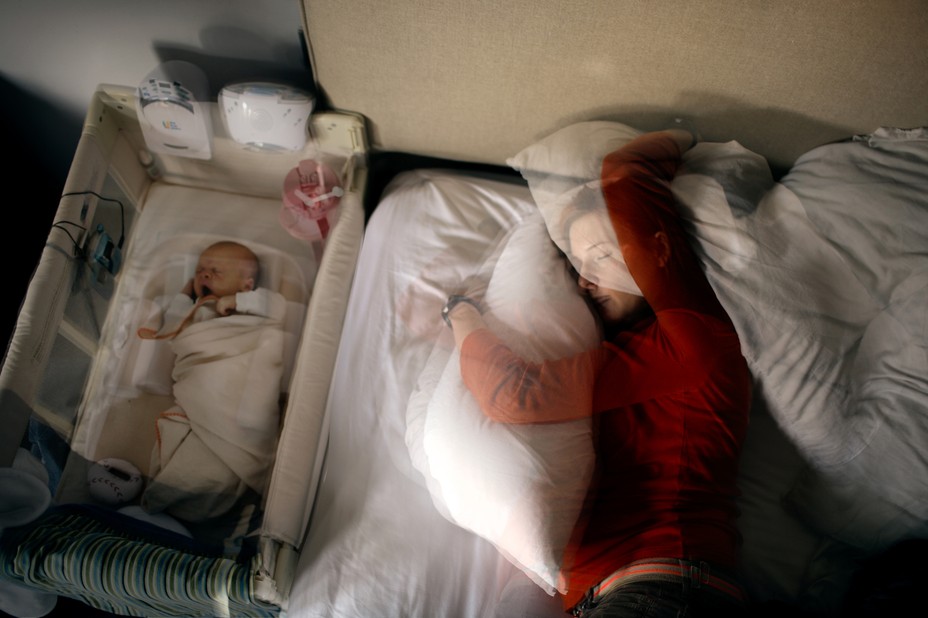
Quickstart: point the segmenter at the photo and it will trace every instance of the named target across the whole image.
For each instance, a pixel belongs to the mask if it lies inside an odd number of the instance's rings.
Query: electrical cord
[[[77,227],[82,231],[86,231],[87,227],[71,221],[64,220],[62,221],[54,222],[52,225],[53,228],[57,228],[63,231],[70,239],[73,245],[74,257],[84,258],[84,252],[81,248],[77,240],[69,229],[64,225],[71,225]]]
[[[101,200],[113,202],[117,203],[120,208],[120,235],[117,247],[121,249],[124,243],[125,231],[125,208],[123,204],[120,200],[103,196],[93,191],[86,191],[70,192],[62,194],[62,198],[70,196],[81,195],[92,195]]]
[[[68,237],[72,243],[73,247],[73,257],[84,260],[88,256],[75,236],[71,229],[64,226],[72,226],[78,229],[82,232],[86,232],[88,228],[81,224],[73,221],[65,220],[52,222],[52,227],[62,230]],[[88,190],[84,191],[68,192],[61,195],[62,199],[69,196],[92,195],[100,200],[114,202],[119,205],[120,211],[120,236],[116,248],[121,250],[124,243],[125,235],[125,206],[120,200],[103,196],[96,192]]]

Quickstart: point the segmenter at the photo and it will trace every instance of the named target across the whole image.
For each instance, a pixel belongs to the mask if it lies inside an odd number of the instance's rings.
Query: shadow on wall
[[[17,84],[0,75],[0,107],[6,119],[5,129],[9,143],[14,148],[8,153],[28,160],[28,169],[35,169],[35,165],[39,165],[41,171],[51,173],[53,177],[43,177],[42,184],[49,184],[55,179],[58,192],[63,187],[80,135],[83,122],[83,114],[77,114],[56,106],[22,88]],[[25,168],[26,162],[16,161],[17,170],[21,163]]]
[[[160,62],[179,60],[190,62],[204,71],[209,82],[211,100],[216,100],[221,89],[228,84],[252,81],[260,81],[285,84],[318,96],[313,72],[308,60],[307,46],[302,31],[295,28],[294,45],[277,41],[272,43],[247,30],[227,27],[209,27],[201,32],[202,49],[163,42],[153,42],[154,52]]]
[[[83,119],[27,92],[0,75],[0,109],[7,120],[5,145],[8,158],[4,165],[4,205],[9,237],[2,245],[2,262],[10,271],[0,311],[0,341],[5,349],[34,269],[41,255],[80,135]]]
[[[681,94],[673,109],[607,107],[590,110],[584,117],[568,118],[564,124],[593,118],[621,122],[644,131],[664,129],[671,126],[675,117],[682,117],[688,120],[703,141],[725,142],[735,140],[745,147],[765,156],[775,177],[779,179],[788,171],[798,156],[821,145],[848,139],[856,133],[869,133],[879,127],[847,127],[821,121],[783,109],[754,107],[737,100],[709,93],[690,92]]]

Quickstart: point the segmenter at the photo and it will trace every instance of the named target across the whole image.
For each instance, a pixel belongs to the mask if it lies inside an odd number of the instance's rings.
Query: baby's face
[[[220,297],[254,289],[254,279],[247,276],[249,262],[241,257],[233,251],[217,248],[210,248],[203,252],[199,258],[195,273],[193,286],[197,298],[214,294]]]

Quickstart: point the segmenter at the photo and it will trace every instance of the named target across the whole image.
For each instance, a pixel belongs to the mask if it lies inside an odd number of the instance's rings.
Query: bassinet
[[[363,227],[362,190],[365,180],[365,129],[362,118],[349,114],[316,114],[311,121],[312,140],[302,151],[286,154],[247,150],[227,137],[214,119],[213,159],[204,161],[162,155],[154,163],[138,154],[145,146],[137,121],[133,89],[103,84],[94,96],[48,243],[33,279],[0,375],[0,410],[3,416],[2,461],[8,466],[22,444],[46,461],[57,504],[31,525],[4,531],[3,573],[34,588],[70,596],[107,611],[133,615],[273,615],[285,610],[293,568],[312,504],[326,442],[326,421],[322,412]],[[100,458],[126,459],[145,473],[154,438],[153,416],[172,402],[169,372],[157,372],[158,345],[134,337],[142,312],[158,288],[173,289],[191,273],[190,256],[221,237],[243,241],[255,251],[261,264],[260,282],[287,299],[281,391],[281,420],[276,457],[264,492],[232,516],[187,528],[193,539],[136,517],[138,512],[94,502],[88,492],[88,468]],[[345,193],[337,209],[338,220],[324,246],[291,237],[278,221],[284,176],[300,159],[320,158],[344,171]]]

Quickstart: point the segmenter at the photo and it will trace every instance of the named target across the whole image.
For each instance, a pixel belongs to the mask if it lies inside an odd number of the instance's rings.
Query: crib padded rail
[[[132,616],[194,616],[258,618],[278,616],[281,608],[260,601],[254,596],[253,575],[259,555],[242,562],[198,549],[185,538],[140,522],[134,527],[113,521],[116,514],[102,513],[103,509],[80,505],[53,508],[30,526],[5,530],[0,542],[0,574],[35,588],[73,598],[106,612]]]

